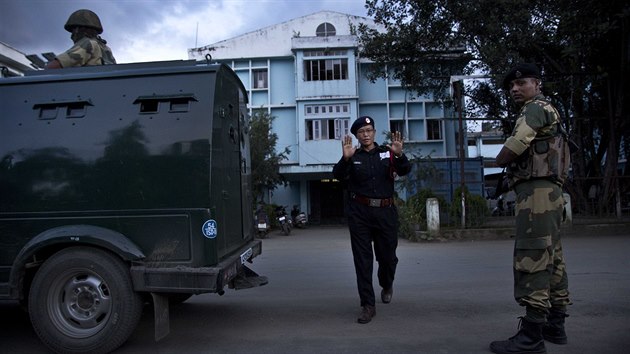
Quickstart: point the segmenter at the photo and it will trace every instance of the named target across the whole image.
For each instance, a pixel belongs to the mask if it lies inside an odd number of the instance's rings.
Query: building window
[[[342,118],[337,118],[335,119],[312,119],[306,120],[306,140],[339,140],[344,136],[349,134],[350,120]]]
[[[335,124],[334,122],[335,130],[335,139],[341,140],[343,137],[350,134],[350,120],[348,119],[335,119]]]
[[[316,50],[304,51],[303,57],[314,57],[335,56],[344,56],[348,53],[347,52],[346,50],[340,50],[325,49],[321,50]]]
[[[329,104],[327,105],[305,105],[305,115],[307,116],[320,115],[325,113],[328,116],[338,113],[349,113],[349,104],[335,104],[331,105]]]
[[[393,132],[399,132],[402,134],[405,132],[404,127],[404,121],[402,120],[390,120],[390,131]]]
[[[304,63],[305,81],[314,81],[337,80],[344,80],[348,79],[348,66],[347,59],[326,59],[322,60],[305,60]]]
[[[322,37],[335,36],[336,32],[336,31],[335,27],[331,24],[326,22],[319,25],[316,30],[316,36],[318,37]]]
[[[441,127],[441,120],[429,119],[426,121],[427,125],[427,140],[442,140]]]
[[[267,69],[260,69],[256,70],[252,71],[253,88],[256,89],[261,89],[268,88]]]

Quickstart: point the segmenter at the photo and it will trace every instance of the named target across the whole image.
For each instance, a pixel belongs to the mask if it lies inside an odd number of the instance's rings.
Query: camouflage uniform
[[[81,9],[72,13],[63,28],[72,34],[71,38],[75,44],[70,49],[56,57],[59,64],[64,68],[80,66],[116,64],[116,61],[111,50],[106,44],[107,42],[97,35],[103,33],[103,28],[100,20],[97,14],[90,10],[86,9]]]
[[[83,37],[74,44],[75,45],[65,52],[57,56],[56,58],[64,68],[70,67],[81,66],[96,65],[115,64],[116,62],[111,50],[100,38],[95,38]]]
[[[527,309],[526,320],[537,323],[544,323],[550,308],[565,309],[569,303],[568,280],[565,267],[559,230],[562,219],[564,202],[562,188],[569,162],[568,146],[560,134],[562,131],[558,111],[540,94],[523,105],[513,133],[503,145],[519,157],[508,166],[507,172],[517,196],[516,211],[516,236],[513,261],[514,275],[514,294],[516,301]]]

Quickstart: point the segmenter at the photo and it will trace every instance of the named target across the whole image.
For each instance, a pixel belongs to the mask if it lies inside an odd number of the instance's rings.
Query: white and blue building
[[[268,202],[288,206],[297,205],[309,214],[312,221],[324,223],[341,219],[343,215],[342,185],[332,177],[332,168],[342,155],[340,138],[349,133],[350,125],[357,117],[368,115],[374,119],[377,132],[376,141],[382,144],[386,139],[386,132],[393,130],[402,131],[405,137],[405,152],[425,156],[430,155],[434,158],[458,158],[458,126],[454,113],[429,97],[417,97],[401,87],[400,82],[390,79],[381,79],[375,82],[369,81],[365,74],[372,63],[359,55],[358,39],[352,30],[362,23],[378,28],[372,19],[329,11],[322,11],[240,35],[230,39],[188,50],[188,59],[205,60],[210,54],[211,60],[227,64],[236,72],[248,90],[250,112],[261,108],[275,118],[272,129],[278,135],[277,150],[290,149],[289,159],[283,161],[280,171],[289,182],[288,186],[279,188],[270,193]]]

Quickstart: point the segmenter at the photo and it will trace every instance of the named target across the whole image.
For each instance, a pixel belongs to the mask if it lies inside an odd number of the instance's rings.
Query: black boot
[[[564,326],[565,318],[569,316],[563,311],[557,310],[552,308],[549,315],[547,319],[547,323],[544,324],[542,328],[542,334],[544,339],[552,343],[557,344],[567,344],[567,338]]]
[[[490,344],[490,349],[493,353],[502,354],[522,354],[531,353],[542,354],[546,353],[544,342],[542,335],[542,323],[538,323],[530,322],[523,318],[522,317],[519,326],[520,328],[516,335],[504,341],[495,341]]]
[[[362,310],[357,320],[358,323],[365,324],[370,322],[371,320],[375,315],[375,306],[366,305],[362,307]]]

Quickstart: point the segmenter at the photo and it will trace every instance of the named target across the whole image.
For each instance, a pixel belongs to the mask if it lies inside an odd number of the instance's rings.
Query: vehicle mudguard
[[[138,246],[128,238],[121,233],[101,227],[89,225],[69,225],[49,229],[39,234],[33,238],[21,249],[14,262],[11,273],[10,282],[11,288],[15,290],[27,263],[31,262],[33,255],[45,248],[56,245],[63,245],[67,246],[78,245],[93,245],[100,248],[106,249],[116,254],[126,261],[137,261],[145,258],[145,256]]]

